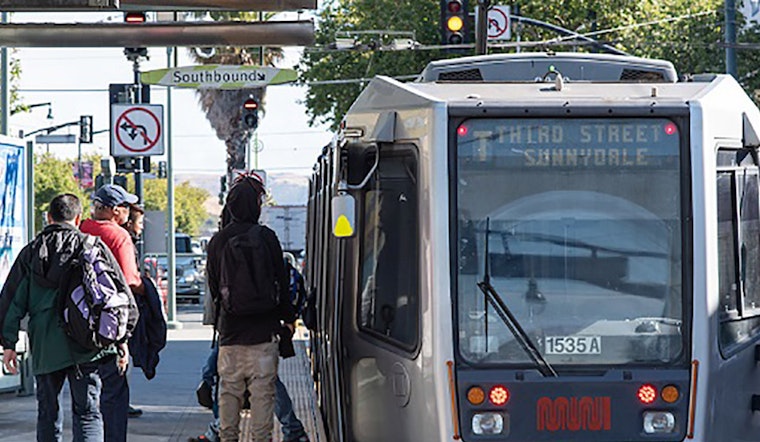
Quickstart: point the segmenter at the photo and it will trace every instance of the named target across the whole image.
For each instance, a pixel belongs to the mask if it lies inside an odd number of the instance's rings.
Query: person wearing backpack
[[[5,369],[14,374],[19,370],[15,350],[22,318],[29,317],[27,328],[31,344],[32,370],[36,380],[38,408],[37,423],[37,441],[63,441],[63,413],[59,399],[64,382],[68,379],[73,405],[73,441],[103,441],[103,423],[99,405],[101,382],[98,367],[106,361],[126,367],[124,355],[117,356],[117,346],[123,345],[137,321],[138,315],[133,298],[113,255],[101,241],[80,232],[77,227],[81,219],[82,207],[80,200],[73,194],[57,195],[50,203],[47,216],[48,224],[34,240],[23,248],[13,266],[0,293],[0,341],[3,347],[3,362]],[[106,338],[91,331],[84,340],[74,339],[81,334],[73,332],[76,315],[68,301],[74,294],[92,290],[91,286],[85,287],[84,255],[91,256],[101,275],[107,274],[111,288],[118,292],[111,295],[120,307],[109,318],[119,320],[113,328],[117,333]],[[70,285],[76,285],[74,292],[67,291]],[[104,313],[96,322],[99,326]]]
[[[207,267],[209,291],[216,304],[219,353],[218,357],[220,433],[222,442],[237,442],[239,438],[240,413],[246,388],[250,392],[252,442],[268,442],[272,439],[276,381],[279,356],[278,334],[281,330],[283,322],[292,335],[296,315],[289,299],[288,284],[289,278],[284,265],[281,245],[272,229],[258,224],[265,191],[262,181],[253,174],[241,176],[229,190],[223,212],[222,229],[212,237],[208,245]]]
[[[93,202],[92,218],[82,222],[80,228],[82,232],[99,237],[112,252],[130,288],[136,297],[144,296],[145,288],[137,267],[135,247],[129,233],[121,226],[128,221],[131,206],[138,202],[138,197],[118,185],[107,184],[98,189],[92,196]],[[109,363],[101,364],[100,373],[103,384],[101,395],[101,411],[103,415],[106,442],[126,442],[130,394],[126,372]]]

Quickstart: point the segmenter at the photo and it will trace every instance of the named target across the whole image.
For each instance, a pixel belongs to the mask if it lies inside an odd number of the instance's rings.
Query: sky
[[[78,120],[81,115],[92,115],[94,131],[109,128],[108,86],[112,83],[133,83],[132,64],[124,57],[122,48],[19,48],[14,56],[20,59],[22,71],[19,86],[22,102],[28,105],[51,102],[53,119],[49,121],[47,107],[37,107],[26,113],[17,113],[10,118],[10,133],[16,135],[20,129],[27,133],[42,128]],[[258,157],[258,167],[272,173],[290,173],[308,176],[317,157],[332,136],[326,127],[309,127],[305,107],[300,103],[305,97],[305,88],[292,85],[268,86],[266,102],[266,116],[260,120],[258,132],[263,148]],[[171,113],[165,106],[165,127],[171,120],[174,157],[174,169],[177,174],[194,173],[223,174],[226,167],[225,145],[216,136],[199,105],[195,91],[190,89],[173,89]],[[83,22],[121,20],[122,13],[15,13],[10,20],[15,23],[42,22]],[[150,60],[141,64],[142,71],[167,68],[167,48],[149,48]],[[83,153],[109,154],[110,134],[95,135],[94,144],[83,144]],[[77,145],[50,144],[50,151],[61,157],[76,158]],[[285,48],[285,60],[276,67],[291,68],[297,64],[302,48]],[[166,105],[166,88],[151,86],[151,103]],[[179,48],[179,66],[195,65],[186,48]],[[78,134],[78,126],[59,130],[56,134]],[[46,145],[40,145],[38,149],[44,150]]]

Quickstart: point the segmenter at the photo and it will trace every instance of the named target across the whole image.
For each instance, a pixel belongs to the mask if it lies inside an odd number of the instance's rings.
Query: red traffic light
[[[124,19],[125,22],[131,24],[140,24],[146,22],[146,14],[143,12],[129,12],[125,14]]]
[[[243,103],[243,108],[246,110],[257,110],[259,106],[258,102],[256,100],[252,99],[248,99]]]
[[[458,14],[462,9],[462,5],[463,7],[461,0],[449,0],[447,3],[447,8],[449,12],[453,14]]]

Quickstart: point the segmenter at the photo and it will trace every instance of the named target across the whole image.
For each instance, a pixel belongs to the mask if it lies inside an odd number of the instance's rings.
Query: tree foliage
[[[85,218],[89,217],[90,211],[89,207],[90,196],[94,189],[80,189],[74,177],[73,168],[75,163],[69,160],[56,158],[51,152],[36,156],[34,172],[35,194],[35,231],[40,231],[43,224],[43,214],[47,209],[52,198],[62,193],[71,193],[77,195],[83,202]],[[196,236],[208,215],[204,205],[210,194],[204,189],[196,187],[187,181],[175,187],[175,223],[177,230]],[[167,211],[167,179],[145,179],[144,184],[144,206],[146,210]],[[83,160],[92,161],[94,165],[94,175],[100,174],[100,155],[88,155]],[[127,181],[127,187],[129,191],[134,192],[134,180],[131,174]]]
[[[235,169],[245,169],[250,167],[246,162],[246,152],[251,140],[253,132],[242,124],[242,103],[249,97],[255,98],[264,109],[265,88],[252,88],[235,90],[207,89],[199,89],[197,93],[199,102],[218,138],[226,143],[227,155],[227,165],[228,175]],[[195,50],[190,53],[199,64],[248,65],[257,65],[274,66],[275,62],[282,59],[283,53],[281,48],[246,47],[216,47],[214,55],[201,57]],[[257,13],[249,12],[213,11],[208,14],[215,20],[232,20],[255,21],[259,18]],[[274,14],[266,14],[262,18],[267,21]]]
[[[359,43],[369,45],[378,43],[378,38],[384,40],[381,34],[374,35],[354,34],[358,32],[378,30],[395,31],[413,31],[416,40],[422,44],[434,45],[439,43],[439,5],[437,1],[428,0],[332,0],[325,3],[318,16],[318,28],[315,41],[322,49],[306,50],[299,66],[300,81],[307,82],[340,79],[355,79],[370,78],[376,75],[407,75],[418,74],[429,61],[447,56],[443,51],[383,51],[377,50],[357,51],[351,50],[343,51],[329,50],[328,46],[341,36],[356,36]],[[331,124],[334,129],[366,84],[361,83],[309,85],[305,102],[309,115],[309,124]]]
[[[722,0],[569,0],[556,1],[521,0],[518,14],[582,33],[593,33],[594,38],[636,56],[665,59],[673,62],[678,73],[724,72],[723,21],[724,17]],[[370,78],[376,75],[397,76],[419,73],[429,61],[446,57],[473,55],[473,50],[455,53],[424,49],[420,50],[390,51],[369,49],[344,51],[330,50],[329,45],[342,35],[356,36],[366,44],[366,38],[355,32],[373,30],[414,31],[420,45],[436,45],[440,43],[439,0],[329,0],[318,15],[317,43],[321,49],[305,51],[299,67],[300,80],[307,83],[320,81]],[[362,83],[343,84],[309,84],[305,102],[311,124],[328,123],[335,128],[366,84]],[[525,44],[521,49],[525,51],[592,51],[592,47],[569,41],[557,42],[557,34],[543,28],[525,25],[513,25],[513,30]],[[760,81],[755,85],[760,57],[749,50],[739,56],[740,79],[748,91],[760,87]],[[760,32],[746,31],[740,37],[740,41],[760,42]],[[535,46],[530,42],[543,42]],[[471,7],[477,2],[470,0]]]
[[[78,196],[82,200],[85,216],[89,215],[88,205],[89,201],[88,197],[79,187],[74,177],[72,166],[68,160],[58,159],[49,153],[45,153],[35,156],[34,177],[34,195],[35,215],[34,220],[35,232],[39,232],[43,226],[44,213],[48,210],[50,201],[56,196],[62,193],[71,193]]]
[[[192,186],[190,182],[185,181],[175,187],[174,201],[175,221],[176,230],[193,235],[199,234],[200,228],[208,217],[204,204],[210,195],[206,190]],[[167,179],[151,179],[144,181],[144,197],[146,210],[166,211],[168,207],[168,200],[166,192],[167,184]]]

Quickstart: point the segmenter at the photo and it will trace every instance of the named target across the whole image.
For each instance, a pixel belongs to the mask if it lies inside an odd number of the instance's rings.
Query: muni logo
[[[551,432],[562,431],[609,431],[611,427],[611,397],[586,397],[558,397],[554,399],[543,397],[537,401],[537,431],[547,431]]]

